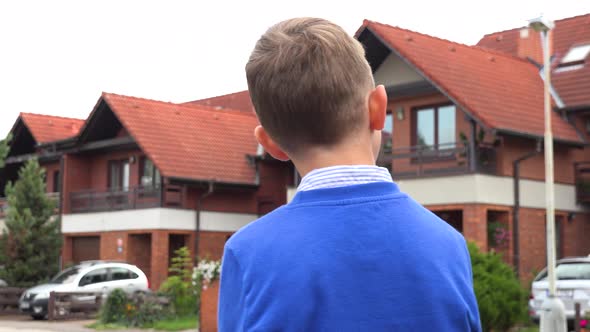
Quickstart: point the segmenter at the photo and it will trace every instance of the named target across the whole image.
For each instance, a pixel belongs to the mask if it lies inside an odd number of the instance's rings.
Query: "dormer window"
[[[583,45],[577,45],[572,47],[568,52],[562,59],[559,65],[559,67],[563,68],[567,67],[569,69],[575,69],[583,67],[585,60],[590,52],[590,44],[585,44]]]

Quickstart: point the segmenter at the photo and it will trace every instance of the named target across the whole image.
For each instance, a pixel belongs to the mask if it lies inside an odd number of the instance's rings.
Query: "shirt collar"
[[[340,187],[378,182],[388,182],[393,183],[390,173],[386,168],[380,167],[373,165],[344,165],[340,166],[334,166],[316,169],[308,173],[301,181],[298,187],[297,191],[306,191],[318,189],[322,189]]]

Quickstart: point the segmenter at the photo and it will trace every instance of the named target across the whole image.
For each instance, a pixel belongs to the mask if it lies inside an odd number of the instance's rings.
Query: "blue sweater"
[[[470,259],[464,238],[448,224],[404,194],[392,183],[379,182],[345,187],[298,192],[291,203],[280,208],[241,229],[226,243],[222,265],[218,320],[221,331],[480,331],[479,313],[473,290]]]

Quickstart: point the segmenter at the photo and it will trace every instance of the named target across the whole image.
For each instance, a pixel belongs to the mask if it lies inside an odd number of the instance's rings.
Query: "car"
[[[119,288],[130,294],[149,291],[149,282],[144,272],[134,265],[119,262],[97,261],[86,261],[68,268],[58,274],[48,282],[26,290],[20,298],[19,303],[20,311],[24,313],[29,314],[35,319],[44,319],[47,315],[50,292],[86,292],[101,293],[105,296],[115,289]],[[94,296],[90,299],[86,295],[82,301],[96,300]]]
[[[573,257],[561,259],[556,262],[555,274],[556,276],[556,294],[563,302],[565,306],[565,312],[569,327],[573,327],[575,318],[575,303],[580,303],[580,311],[581,317],[590,313],[590,256],[588,257]],[[540,318],[542,304],[548,294],[548,288],[547,271],[546,268],[539,273],[533,281],[531,288],[531,295],[529,301],[529,315],[534,321],[538,322]]]

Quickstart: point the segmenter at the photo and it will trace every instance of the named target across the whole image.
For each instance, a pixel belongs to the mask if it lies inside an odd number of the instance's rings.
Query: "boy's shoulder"
[[[234,234],[230,238],[227,242],[225,247],[234,250],[239,250],[243,247],[251,247],[266,236],[272,233],[272,229],[278,226],[276,222],[284,216],[288,205],[284,205],[262,216],[241,228]]]

